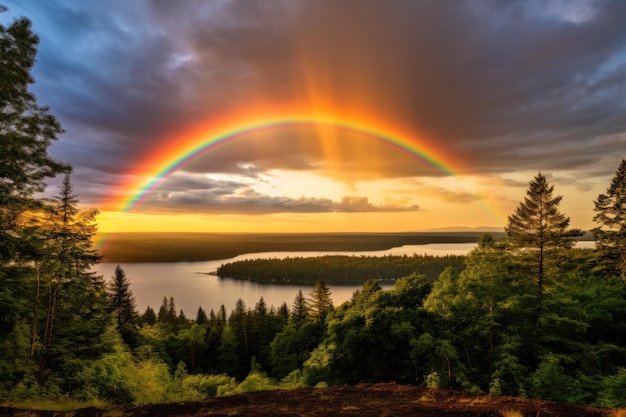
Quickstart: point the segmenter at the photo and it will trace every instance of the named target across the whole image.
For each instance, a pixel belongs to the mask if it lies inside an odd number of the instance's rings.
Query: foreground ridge
[[[502,396],[477,395],[451,390],[437,390],[407,385],[387,384],[365,384],[324,388],[309,388],[267,391],[215,398],[194,402],[149,405],[125,410],[118,409],[106,410],[87,409],[64,413],[45,411],[34,412],[0,407],[0,415],[5,416],[67,417],[106,416],[127,417],[163,417],[167,416],[188,417],[213,416],[250,416],[254,417],[285,416],[301,417],[342,416],[366,417],[370,416],[421,417],[443,416],[462,417],[574,417],[609,417],[613,415],[609,409],[590,406],[577,406],[550,401]]]

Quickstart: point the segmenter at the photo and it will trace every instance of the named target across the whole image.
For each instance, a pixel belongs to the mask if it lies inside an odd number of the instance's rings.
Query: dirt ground
[[[523,399],[503,396],[478,396],[455,391],[429,389],[405,385],[386,384],[346,386],[317,389],[279,390],[210,399],[198,402],[152,405],[123,410],[103,410],[87,409],[65,414],[61,413],[22,411],[0,407],[0,416],[59,417],[85,417],[89,416],[104,417],[167,417],[241,416],[264,417],[274,416],[313,417],[321,416],[388,417],[431,417],[435,416],[458,417],[603,417],[612,415],[608,409],[568,405],[548,401]]]

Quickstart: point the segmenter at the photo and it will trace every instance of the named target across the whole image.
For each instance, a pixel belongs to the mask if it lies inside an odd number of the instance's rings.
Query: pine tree
[[[45,382],[51,372],[62,379],[67,387],[72,387],[73,381],[79,370],[106,348],[99,339],[105,331],[109,321],[108,308],[108,300],[105,283],[101,276],[97,276],[91,269],[102,258],[93,247],[92,239],[97,229],[95,222],[96,210],[78,210],[78,200],[73,193],[69,175],[65,176],[60,194],[47,204],[45,217],[39,215],[42,242],[40,246],[42,255],[37,263],[40,278],[37,282],[37,295],[35,299],[35,321],[33,325],[33,339],[32,352],[37,351],[40,359],[40,383]],[[41,317],[43,321],[37,326],[37,317]],[[44,290],[39,298],[40,288]],[[39,308],[42,314],[37,313]]]
[[[130,285],[130,281],[121,267],[118,264],[115,269],[110,290],[110,300],[116,323],[117,329],[125,342],[131,346],[134,346],[136,340],[137,332],[136,328],[138,316],[136,309],[135,300]]]
[[[41,351],[40,335],[41,327],[35,326],[46,313],[39,310],[43,298],[41,264],[43,240],[39,229],[25,225],[24,215],[42,208],[42,201],[35,198],[35,193],[45,191],[45,180],[60,173],[69,171],[69,166],[54,160],[48,154],[48,148],[62,131],[59,123],[46,107],[39,106],[29,88],[34,81],[31,74],[37,51],[38,37],[32,32],[30,20],[22,18],[6,26],[0,23],[0,349],[3,353],[0,357],[0,391],[5,383],[12,384],[26,374],[32,375],[34,354]],[[0,13],[7,10],[0,6]]]
[[[299,328],[303,324],[308,321],[309,317],[307,304],[304,295],[300,289],[294,300],[292,307],[291,317],[291,321],[296,328]]]
[[[614,176],[606,194],[600,194],[596,200],[594,210],[597,214],[592,219],[600,225],[593,230],[597,248],[600,254],[599,259],[602,268],[607,274],[618,276],[626,283],[626,159],[623,159]]]
[[[513,250],[521,249],[532,254],[533,259],[529,261],[536,283],[536,303],[537,317],[540,313],[542,300],[544,291],[546,274],[546,261],[549,253],[556,249],[571,248],[576,237],[581,236],[582,232],[578,229],[568,229],[570,219],[563,214],[558,209],[562,196],[553,197],[554,187],[548,184],[545,176],[540,173],[529,183],[529,188],[526,197],[513,214],[508,217],[508,224],[505,228],[507,241]]]
[[[202,307],[199,307],[196,316],[196,323],[200,325],[209,322],[208,317],[206,313]],[[211,313],[214,317],[214,313],[211,309]]]
[[[276,313],[277,316],[282,317],[285,321],[286,322],[288,320],[290,315],[288,306],[286,302],[283,302],[280,306]]]
[[[333,303],[331,297],[331,291],[330,289],[323,280],[317,281],[315,289],[309,294],[308,306],[311,316],[322,322],[324,321],[329,311],[332,311],[333,307]]]
[[[54,116],[48,113],[48,108],[37,105],[35,96],[27,90],[34,81],[30,73],[34,63],[37,50],[38,38],[31,30],[31,21],[20,18],[7,27],[0,24],[0,112],[0,192],[0,266],[10,263],[15,256],[22,255],[30,250],[30,242],[20,237],[19,228],[19,218],[26,211],[40,206],[40,202],[33,198],[35,193],[45,191],[45,179],[70,170],[68,166],[54,160],[47,154],[47,149],[62,131],[60,125]]]
[[[150,325],[154,325],[157,321],[157,317],[155,311],[149,306],[147,306],[145,311],[142,316],[141,319],[142,324]]]

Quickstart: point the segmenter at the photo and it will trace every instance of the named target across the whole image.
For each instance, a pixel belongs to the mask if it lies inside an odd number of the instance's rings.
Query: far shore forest
[[[509,218],[502,238],[482,234],[475,250],[449,264],[451,257],[427,259],[442,270],[428,277],[417,268],[404,270],[392,289],[382,290],[379,276],[352,256],[335,260],[338,265],[348,265],[362,274],[363,286],[347,302],[335,306],[327,282],[318,278],[311,294],[296,293],[292,303],[269,307],[261,297],[254,306],[235,299],[232,306],[202,306],[189,318],[176,308],[176,300],[165,295],[160,308],[137,312],[130,281],[121,267],[109,278],[89,272],[102,258],[91,242],[96,234],[95,209],[81,210],[71,182],[71,167],[50,157],[47,149],[63,131],[56,119],[29,90],[38,40],[26,18],[5,26],[0,25],[0,52],[3,65],[0,94],[0,354],[0,399],[6,404],[32,404],[42,401],[132,405],[189,400],[267,389],[377,382],[394,382],[496,395],[507,395],[622,408],[626,406],[626,160],[622,160],[605,192],[593,202],[595,209],[594,250],[571,248],[583,232],[569,227],[569,217],[559,209],[561,198],[541,172],[531,179],[525,197]],[[59,194],[52,198],[40,198],[48,179],[58,175],[64,178]]]

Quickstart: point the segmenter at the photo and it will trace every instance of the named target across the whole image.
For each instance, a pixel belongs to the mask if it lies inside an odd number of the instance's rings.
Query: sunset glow
[[[606,187],[626,148],[623,93],[624,61],[623,39],[615,36],[623,27],[611,5],[588,3],[583,14],[575,6],[514,4],[493,8],[486,3],[406,2],[392,6],[374,1],[362,1],[358,9],[348,2],[217,2],[211,6],[181,5],[175,8],[156,2],[111,6],[62,0],[58,5],[41,2],[16,2],[2,18],[28,15],[41,41],[32,87],[42,105],[49,105],[66,132],[51,148],[51,155],[74,166],[72,179],[82,206],[98,208],[101,233],[132,231],[249,232],[360,232],[500,227],[523,198],[529,180],[541,171],[563,198],[562,208],[574,227],[593,228],[593,201]],[[47,192],[53,196],[59,185],[53,182]]]

